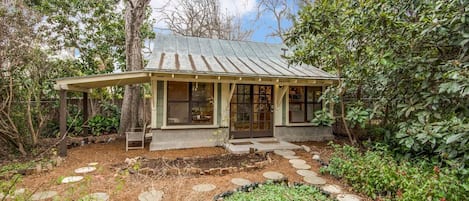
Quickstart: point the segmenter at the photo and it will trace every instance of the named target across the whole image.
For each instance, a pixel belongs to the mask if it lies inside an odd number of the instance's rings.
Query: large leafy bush
[[[469,200],[469,173],[467,169],[443,168],[422,160],[416,161],[406,161],[408,160],[397,161],[389,152],[386,146],[379,146],[372,150],[361,153],[356,147],[346,146],[341,147],[335,144],[335,151],[330,160],[329,166],[321,170],[343,179],[356,190],[369,196],[374,199],[397,200]]]

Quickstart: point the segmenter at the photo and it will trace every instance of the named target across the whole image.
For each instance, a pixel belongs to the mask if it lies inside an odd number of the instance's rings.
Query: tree
[[[307,6],[302,10],[287,38],[287,43],[295,49],[290,61],[312,64],[339,74],[342,78],[338,88],[338,94],[355,94],[357,100],[352,105],[362,100],[361,92],[365,93],[367,97],[376,100],[373,105],[374,113],[382,120],[382,124],[392,133],[391,142],[406,154],[435,156],[451,165],[463,166],[469,162],[468,145],[469,134],[467,129],[469,125],[467,109],[469,105],[469,58],[468,54],[469,44],[469,34],[467,17],[468,1],[416,1],[396,2],[380,0],[349,1],[323,0]]]
[[[161,11],[164,17],[163,21],[164,21],[172,32],[178,34],[186,36],[190,36],[210,38],[214,38],[232,40],[248,40],[252,34],[252,30],[242,28],[240,19],[233,15],[223,14],[220,10],[220,2],[217,0],[178,0],[174,10],[164,9]]]
[[[125,21],[125,36],[126,70],[129,71],[139,70],[143,69],[142,44],[143,42],[141,36],[141,29],[146,18],[147,6],[150,0],[126,0]],[[138,118],[138,109],[140,94],[140,89],[138,85],[127,85],[125,88],[121,116],[119,133],[122,133],[128,130],[128,128],[133,127],[137,124]]]

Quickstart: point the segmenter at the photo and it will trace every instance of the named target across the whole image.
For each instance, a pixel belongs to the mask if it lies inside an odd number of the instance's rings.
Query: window
[[[213,106],[214,88],[212,83],[201,83],[179,82],[168,82],[167,97],[168,95],[167,108],[168,113],[167,116],[167,125],[206,125],[213,124]]]
[[[314,112],[322,109],[322,103],[318,100],[321,95],[321,87],[313,87],[295,86],[291,86],[289,93],[289,121],[292,123],[299,123],[310,122],[314,117]]]

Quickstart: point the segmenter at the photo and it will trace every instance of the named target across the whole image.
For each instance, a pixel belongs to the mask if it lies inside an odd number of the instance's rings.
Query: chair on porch
[[[142,149],[144,148],[145,140],[145,132],[143,131],[128,131],[130,132],[126,132],[126,151],[128,151],[130,149]],[[128,146],[130,145],[137,142],[139,142],[140,146]]]

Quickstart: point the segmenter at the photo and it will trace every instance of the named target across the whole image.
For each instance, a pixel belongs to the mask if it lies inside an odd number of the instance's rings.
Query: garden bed
[[[161,158],[153,159],[141,159],[139,158],[126,160],[129,171],[137,171],[141,174],[152,175],[222,175],[239,172],[261,169],[270,163],[271,159],[270,158],[269,153],[259,152],[261,153],[245,154],[226,154],[211,156],[204,156],[188,157],[172,159]]]

